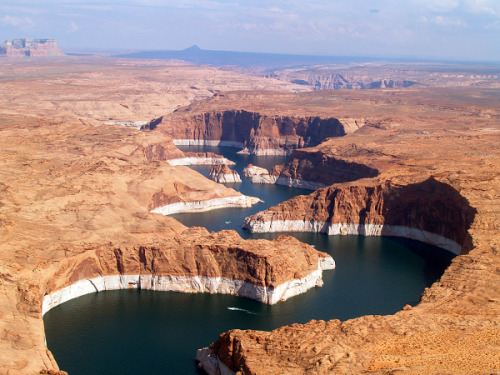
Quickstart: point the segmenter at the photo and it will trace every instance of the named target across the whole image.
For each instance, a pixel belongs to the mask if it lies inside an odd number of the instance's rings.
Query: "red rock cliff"
[[[363,178],[374,177],[378,175],[378,171],[374,168],[369,167],[365,165],[349,161],[343,160],[332,155],[325,154],[324,152],[311,150],[304,151],[300,150],[294,150],[285,164],[276,166],[271,170],[270,174],[278,178],[277,183],[287,185],[294,186],[293,180],[307,181],[317,183],[318,186],[358,180]]]
[[[341,122],[335,118],[322,118],[315,116],[304,116],[268,115],[257,112],[242,110],[213,111],[193,114],[189,107],[170,115],[152,121],[150,128],[156,127],[173,138],[179,140],[210,141],[219,141],[241,147],[246,147],[254,154],[271,154],[277,150],[283,153],[290,153],[293,149],[317,145],[327,138],[343,136],[347,133]]]
[[[402,227],[437,235],[458,244],[457,251],[468,252],[472,247],[471,237],[468,232],[477,211],[451,186],[431,178],[419,183],[393,186],[388,180],[383,184],[363,186],[336,185],[320,189],[307,196],[298,196],[247,218],[244,224],[245,228],[255,231],[270,231],[295,230],[318,231],[336,234],[399,235],[412,238],[412,232],[405,229],[393,230],[387,228],[394,227]],[[437,246],[441,243],[428,240]],[[305,224],[298,226],[296,220]],[[323,225],[311,225],[312,222]],[[448,246],[445,239],[443,245]]]

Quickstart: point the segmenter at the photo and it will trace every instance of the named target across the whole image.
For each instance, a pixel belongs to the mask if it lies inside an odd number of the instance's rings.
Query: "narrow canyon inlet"
[[[336,269],[323,274],[324,285],[274,305],[269,305],[241,297],[211,294],[190,294],[136,290],[107,291],[86,295],[66,302],[48,311],[44,317],[47,346],[52,352],[60,367],[71,374],[191,374],[199,373],[194,360],[197,349],[207,346],[216,340],[219,334],[234,328],[244,329],[270,330],[293,323],[305,323],[311,320],[349,319],[365,315],[382,315],[395,313],[408,304],[416,306],[423,291],[439,278],[454,256],[450,252],[416,241],[392,237],[332,236],[309,233],[289,233],[300,240],[330,254],[336,262]],[[248,196],[258,197],[263,201],[250,208],[230,208],[198,213],[171,215],[186,226],[202,226],[211,231],[234,229],[243,237],[272,239],[281,233],[253,234],[241,229],[244,218],[298,195],[308,194],[312,191],[278,185],[254,184],[242,177],[242,183],[226,184]],[[237,154],[237,149],[200,146],[180,147],[183,151],[214,152],[236,162],[231,168],[240,174],[249,163],[266,168],[285,162],[284,156],[258,156]],[[211,166],[195,166],[196,171],[208,176]]]

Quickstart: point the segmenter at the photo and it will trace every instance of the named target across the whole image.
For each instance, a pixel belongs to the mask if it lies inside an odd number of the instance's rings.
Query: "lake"
[[[417,241],[390,237],[331,236],[308,233],[288,233],[332,255],[337,269],[323,272],[324,286],[271,306],[236,296],[130,290],[108,291],[83,296],[56,307],[45,314],[44,319],[48,347],[53,353],[61,369],[73,375],[88,374],[199,374],[194,361],[196,350],[216,340],[219,334],[234,328],[268,330],[292,323],[304,323],[312,319],[349,319],[369,314],[385,315],[395,313],[407,304],[416,305],[424,289],[438,279],[451,261],[453,254]],[[227,184],[246,195],[256,196],[265,201],[250,208],[232,208],[199,213],[171,215],[187,226],[203,226],[212,231],[235,229],[245,238],[273,238],[281,233],[252,234],[240,228],[244,218],[299,194],[308,194],[312,191],[276,185],[253,184],[242,176],[243,183]],[[200,146],[180,147],[183,151],[204,152],[216,152],[238,163],[232,168],[242,175],[243,168],[249,163],[267,168],[284,161],[285,157],[269,156],[238,155],[235,149]],[[201,173],[207,176],[211,166],[194,166]]]

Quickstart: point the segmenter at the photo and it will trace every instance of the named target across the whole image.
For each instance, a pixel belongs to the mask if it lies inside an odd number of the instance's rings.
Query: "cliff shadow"
[[[472,238],[469,232],[477,211],[458,191],[448,184],[438,181],[431,177],[425,181],[400,187],[388,187],[383,190],[383,207],[382,214],[384,218],[384,225],[408,227],[435,234],[456,242],[461,248],[460,253],[468,253],[473,247]]]

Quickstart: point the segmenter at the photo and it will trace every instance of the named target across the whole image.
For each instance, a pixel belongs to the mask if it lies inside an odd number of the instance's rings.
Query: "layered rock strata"
[[[1,44],[0,45],[0,56],[13,57],[30,57],[53,56],[59,56],[64,54],[57,46],[57,41],[54,39],[14,39],[11,41],[8,40]]]
[[[52,308],[73,298],[100,291],[132,288],[191,293],[201,292],[231,294],[247,297],[264,303],[273,304],[304,292],[313,287],[322,285],[322,271],[335,268],[334,260],[328,254],[319,252],[289,236],[280,236],[271,242],[263,240],[242,240],[235,231],[226,231],[211,233],[202,228],[192,228],[156,247],[142,246],[135,248],[116,248],[110,252],[105,251],[91,252],[81,259],[74,259],[74,264],[66,270],[64,266],[57,271],[65,282],[48,281],[42,303],[42,315]]]
[[[250,164],[244,169],[243,173],[246,178],[251,178],[252,183],[263,183],[272,184],[276,183],[276,177],[271,175],[267,169]]]
[[[241,182],[241,179],[239,175],[236,171],[230,169],[226,164],[216,166],[212,167],[209,174],[209,178],[219,183],[234,183]]]
[[[253,232],[307,231],[333,235],[398,236],[417,240],[437,246],[456,254],[467,252],[472,248],[472,242],[468,231],[477,211],[452,187],[431,178],[420,183],[394,187],[388,180],[384,184],[373,186],[334,186],[321,189],[308,196],[299,196],[245,219],[243,227]]]
[[[153,120],[149,128],[155,128],[171,136],[177,145],[203,145],[235,147],[248,150],[251,154],[262,155],[289,155],[294,149],[317,145],[327,138],[344,136],[353,129],[346,126],[335,117],[329,116],[308,115],[306,110],[301,115],[295,114],[278,114],[265,110],[241,107],[240,98],[237,94],[220,94],[209,100],[182,108],[169,115]],[[230,109],[220,110],[228,105],[235,105]]]
[[[165,215],[169,215],[178,213],[195,212],[202,212],[222,208],[236,207],[241,208],[249,207],[261,201],[259,198],[240,195],[237,196],[233,196],[220,198],[197,200],[199,201],[176,202],[158,207],[151,210],[152,213],[157,213]]]
[[[303,150],[295,150],[290,156],[285,164],[276,166],[270,171],[270,175],[274,176],[276,184],[315,190],[332,184],[358,180],[364,178],[374,177],[378,175],[377,169],[359,163],[351,162],[333,155],[326,154],[320,151]]]
[[[189,112],[180,117],[178,112],[164,118],[159,124],[159,129],[172,137],[176,145],[197,145],[226,146],[247,149],[251,154],[260,155],[289,155],[293,149],[317,145],[327,138],[342,136],[346,134],[343,126],[336,118],[323,119],[315,117],[272,116],[244,110],[233,110],[220,112],[211,112],[193,115]]]

